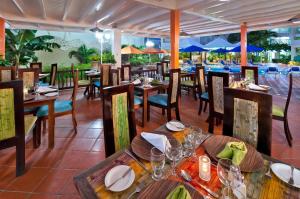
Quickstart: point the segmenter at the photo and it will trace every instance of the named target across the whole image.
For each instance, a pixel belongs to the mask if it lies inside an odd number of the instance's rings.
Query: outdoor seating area
[[[251,2],[230,0],[181,1],[177,0],[148,1],[140,0],[112,0],[77,2],[68,0],[42,1],[5,0],[0,9],[0,199],[96,199],[101,198],[124,199],[141,198],[176,199],[213,199],[300,198],[300,135],[297,131],[300,127],[300,63],[297,40],[300,2],[288,0],[288,3],[255,0]],[[290,40],[279,36],[281,28],[289,27]]]

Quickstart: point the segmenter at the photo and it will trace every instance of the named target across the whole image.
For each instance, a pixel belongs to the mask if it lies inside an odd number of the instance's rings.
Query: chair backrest
[[[57,68],[57,66],[58,68],[57,63],[53,64],[51,64],[50,80],[49,84],[52,86],[54,86],[56,81]]]
[[[291,73],[289,73],[289,88],[286,102],[284,112],[284,116],[287,117],[288,110],[290,102],[291,96],[292,96],[293,82],[293,74]]]
[[[177,103],[178,103],[178,99],[180,94],[180,71],[182,70],[178,69],[170,69],[170,77],[168,91],[168,104],[171,105]]]
[[[16,79],[16,70],[14,66],[7,67],[1,66],[0,67],[0,82],[2,82],[14,80]]]
[[[256,66],[243,66],[241,67],[242,69],[242,77],[245,78],[249,79],[252,83],[258,84],[258,67]]]
[[[157,74],[161,75],[162,76],[166,75],[165,74],[165,72],[163,66],[161,62],[158,62],[156,65],[156,70]]]
[[[228,87],[229,83],[229,73],[223,72],[215,72],[209,71],[208,74],[208,83],[209,103],[209,114],[213,116],[213,115],[218,116],[222,116],[224,112],[224,87]]]
[[[0,82],[0,139],[0,148],[4,148],[1,145],[1,141],[10,139],[15,137],[19,138],[25,142],[24,125],[24,119],[23,86],[23,82],[20,80],[15,80],[8,82]],[[11,141],[7,143],[12,143]],[[11,144],[7,144],[11,146]]]
[[[224,110],[223,133],[225,135],[232,136],[240,139],[250,144],[255,147],[258,151],[271,156],[272,125],[272,95],[267,94],[262,92],[256,92],[238,89],[224,88]]]
[[[18,69],[18,78],[23,80],[23,84],[24,88],[30,88],[34,87],[37,82],[38,84],[39,78],[39,73],[40,69],[36,68],[21,68],[23,69]]]
[[[103,89],[103,109],[104,131],[104,137],[105,143],[106,157],[107,157],[118,151],[129,147],[132,140],[136,135],[135,113],[134,108],[134,84],[126,84],[126,85],[107,87]]]
[[[104,65],[101,65],[100,71],[101,71],[100,77],[101,81],[101,87],[103,88],[109,86],[110,86],[110,74],[111,66],[106,64],[102,64]]]
[[[41,62],[37,62],[35,63],[30,63],[30,68],[38,68],[40,71],[41,74],[42,70],[42,63]]]
[[[206,92],[206,88],[205,85],[206,87],[205,71],[205,67],[203,66],[196,66],[196,76],[195,78],[197,82],[198,90],[200,95]]]
[[[110,82],[111,80],[110,84],[111,86],[115,86],[119,85],[119,71],[120,73],[119,69],[111,69],[110,72],[111,77],[110,75]]]
[[[78,90],[78,82],[79,72],[77,68],[75,71],[74,66],[72,63],[71,68],[73,79],[73,90],[71,98],[72,102],[72,108],[75,109],[76,103],[76,98]]]
[[[166,73],[169,69],[169,61],[162,61],[161,63],[164,73]]]
[[[121,65],[121,81],[130,81],[131,79],[131,65]]]

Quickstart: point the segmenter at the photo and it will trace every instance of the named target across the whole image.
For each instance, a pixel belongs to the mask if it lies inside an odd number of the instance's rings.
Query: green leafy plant
[[[98,54],[96,54],[91,56],[90,55],[89,60],[94,61],[100,61],[101,60],[101,56]]]
[[[113,54],[109,51],[104,51],[102,55],[102,63],[108,63],[115,64],[116,62],[116,61]]]
[[[11,64],[8,60],[0,58],[0,66],[11,66]]]
[[[54,48],[60,48],[60,45],[56,43],[53,41],[54,37],[49,35],[46,35],[36,36],[36,30],[14,30],[6,29],[6,56],[7,60],[17,67],[21,64],[24,65],[28,64],[31,61],[36,60],[35,52],[37,51],[44,50],[42,51],[52,52]]]
[[[96,55],[98,54],[97,49],[93,48],[89,48],[85,45],[81,45],[77,50],[73,50],[69,52],[69,57],[72,58],[74,56],[79,62],[79,63],[83,64],[84,63],[89,63],[90,59],[91,56]]]

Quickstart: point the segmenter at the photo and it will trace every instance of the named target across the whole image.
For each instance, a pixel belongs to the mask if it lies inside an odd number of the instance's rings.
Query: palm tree
[[[60,45],[56,43],[53,41],[54,37],[49,35],[36,36],[36,30],[14,30],[6,29],[6,55],[7,60],[8,60],[17,67],[21,64],[27,64],[34,59],[36,59],[35,52],[36,51],[43,50],[48,52],[52,52],[52,49],[56,48],[60,48]]]
[[[93,48],[87,48],[87,46],[83,44],[84,45],[82,45],[76,50],[70,51],[69,53],[69,57],[72,58],[74,56],[81,64],[83,63],[87,63],[89,62],[89,58],[93,55],[97,55],[98,54],[97,49]]]

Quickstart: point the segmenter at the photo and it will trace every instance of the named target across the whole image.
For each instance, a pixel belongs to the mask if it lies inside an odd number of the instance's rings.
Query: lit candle
[[[209,181],[211,177],[211,162],[209,158],[205,155],[199,157],[199,176],[202,180],[207,181]]]

